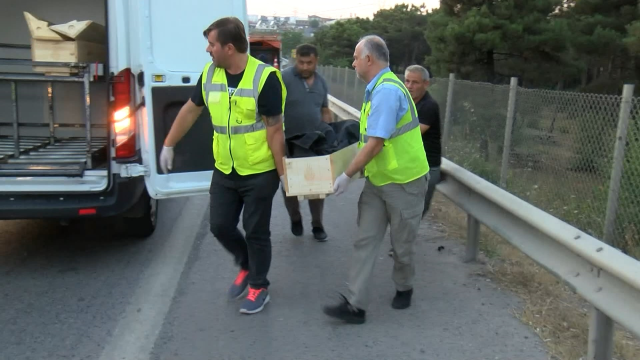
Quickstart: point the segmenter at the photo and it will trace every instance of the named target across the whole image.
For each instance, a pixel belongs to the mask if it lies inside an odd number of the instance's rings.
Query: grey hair
[[[405,69],[405,77],[407,73],[417,73],[421,75],[422,79],[426,81],[430,79],[430,75],[427,69],[422,66],[418,65],[411,65]]]
[[[376,35],[368,35],[361,38],[359,42],[363,44],[363,56],[367,55],[371,55],[379,61],[387,65],[389,64],[389,51],[387,46],[384,40],[380,37]]]

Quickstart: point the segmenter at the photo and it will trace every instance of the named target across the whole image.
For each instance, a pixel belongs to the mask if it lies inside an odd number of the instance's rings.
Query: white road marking
[[[103,350],[100,360],[138,360],[149,359],[152,350],[171,304],[182,273],[195,240],[200,222],[204,215],[208,201],[208,196],[189,197],[180,215],[175,222],[169,238],[165,241],[163,248],[153,260],[141,278],[139,285],[126,310],[119,322],[110,341]]]

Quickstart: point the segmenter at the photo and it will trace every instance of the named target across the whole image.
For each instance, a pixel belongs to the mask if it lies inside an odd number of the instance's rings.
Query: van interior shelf
[[[100,63],[54,62],[33,61],[28,59],[16,59],[0,58],[0,66],[32,66],[53,67],[77,69],[77,73],[72,73],[68,75],[58,75],[36,74],[32,73],[24,74],[13,72],[0,72],[0,80],[40,81],[67,81],[71,82],[78,81],[82,81],[85,74],[89,75],[89,81],[95,81],[100,77],[104,76],[104,64]]]
[[[23,59],[12,59],[0,58],[0,65],[33,66],[42,66],[75,69],[71,74],[49,74],[6,72],[0,72],[0,83],[9,83],[9,111],[0,117],[0,127],[12,129],[0,136],[0,177],[11,176],[24,176],[28,174],[42,176],[81,176],[85,170],[94,169],[107,161],[107,137],[91,135],[96,126],[91,121],[90,83],[103,73],[103,64],[51,62],[40,62]],[[59,123],[55,116],[53,100],[55,96],[53,83],[79,83],[82,87],[77,101],[82,105],[82,110],[76,121]],[[21,114],[19,107],[24,91],[19,95],[18,89],[26,82],[44,82],[47,89],[45,99],[48,110],[43,122],[34,121],[30,114]],[[40,136],[30,136],[25,133],[31,133],[34,127],[48,127],[48,134]],[[68,134],[69,128],[84,128],[80,134],[70,136],[58,134],[58,130]]]

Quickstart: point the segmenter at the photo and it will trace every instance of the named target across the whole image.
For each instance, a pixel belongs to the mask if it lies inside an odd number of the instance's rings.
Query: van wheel
[[[126,233],[130,236],[138,238],[146,238],[152,235],[155,230],[157,224],[158,200],[150,197],[145,190],[139,199],[139,203],[135,205],[143,208],[142,216],[136,217],[126,217],[123,219]]]

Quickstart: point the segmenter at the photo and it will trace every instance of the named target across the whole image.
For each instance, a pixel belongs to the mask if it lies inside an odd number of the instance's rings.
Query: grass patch
[[[480,250],[486,258],[485,275],[520,297],[524,305],[521,310],[513,310],[513,314],[523,323],[531,327],[546,345],[552,359],[575,360],[586,358],[590,305],[542,268],[517,249],[483,225],[480,236]],[[448,230],[447,237],[451,238],[466,239],[466,214],[442,195],[436,192],[430,211],[437,220],[447,225]],[[616,360],[631,360],[640,359],[640,341],[623,329],[616,327],[614,355]]]

